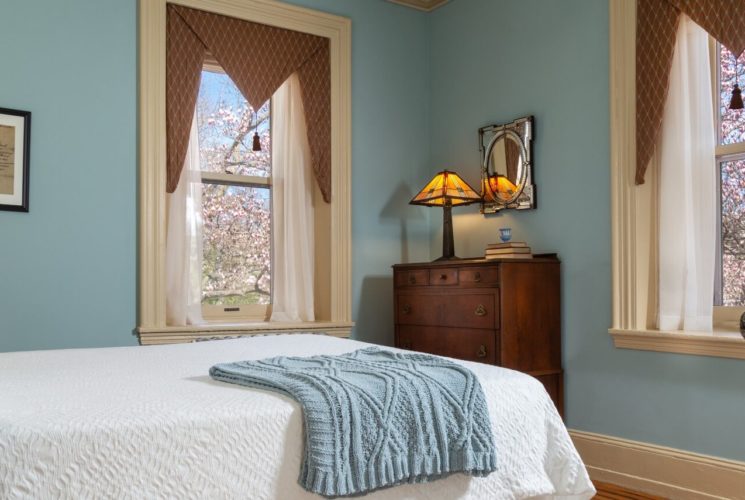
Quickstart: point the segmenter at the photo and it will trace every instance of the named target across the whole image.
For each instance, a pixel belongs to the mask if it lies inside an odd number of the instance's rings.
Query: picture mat
[[[25,134],[24,125],[24,117],[11,115],[0,114],[0,125],[14,128],[14,148],[12,174],[12,191],[9,193],[2,189],[4,181],[0,180],[0,205],[22,205],[23,201],[23,176],[24,172],[23,168],[24,158],[24,138]],[[0,164],[0,175],[2,172],[2,167]],[[0,135],[0,140],[2,139],[2,135]]]
[[[14,191],[13,183],[15,166],[15,127],[4,125],[0,125],[0,194],[12,195]]]

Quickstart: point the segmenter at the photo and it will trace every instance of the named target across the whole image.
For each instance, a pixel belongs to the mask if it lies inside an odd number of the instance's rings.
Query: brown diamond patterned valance
[[[176,5],[168,4],[167,21],[166,115],[167,119],[167,192],[172,193],[177,187],[188,145],[189,133],[197,98],[202,67],[207,51],[213,56],[235,83],[251,106],[256,109],[263,105],[291,74],[297,72],[301,85],[313,170],[325,201],[329,203],[331,196],[330,149],[331,143],[329,39]]]
[[[733,53],[739,55],[745,50],[745,0],[637,0],[636,65],[636,184],[643,184],[647,166],[654,152],[661,128],[679,18],[684,13]]]

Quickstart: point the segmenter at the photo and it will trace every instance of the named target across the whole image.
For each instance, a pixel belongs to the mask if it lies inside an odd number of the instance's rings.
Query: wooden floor
[[[594,498],[594,500],[666,500],[662,497],[632,491],[616,485],[594,481],[594,484],[598,494]]]

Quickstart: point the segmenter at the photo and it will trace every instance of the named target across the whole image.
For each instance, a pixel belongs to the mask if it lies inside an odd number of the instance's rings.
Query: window
[[[736,81],[741,85],[745,84],[745,54],[741,55],[736,64],[734,54],[718,43],[714,42],[716,51],[715,68],[718,93],[715,97],[715,109],[717,114],[718,134],[716,157],[719,170],[719,220],[717,225],[720,235],[717,242],[717,263],[714,296],[715,305],[728,307],[745,306],[745,112],[741,110],[730,110],[729,105],[733,87]]]
[[[243,0],[238,3],[231,0],[167,0],[171,3],[250,21],[325,37],[329,40],[331,131],[331,165],[332,197],[330,204],[322,203],[318,188],[315,215],[315,286],[316,322],[293,325],[265,323],[217,324],[184,327],[168,326],[166,319],[165,259],[166,221],[166,57],[166,0],[149,0],[139,5],[139,117],[139,213],[138,306],[137,333],[141,344],[156,344],[192,341],[203,336],[246,335],[276,330],[318,331],[337,336],[348,336],[352,327],[351,258],[351,22],[346,18],[278,2],[267,3],[263,0]]]
[[[266,318],[271,300],[272,253],[271,244],[271,107],[268,100],[256,113],[251,107],[230,78],[215,64],[206,65],[202,75],[197,104],[197,117],[202,186],[202,272],[201,276],[203,317],[207,320],[246,318],[262,320]],[[253,151],[253,137],[255,131],[260,137],[261,151]]]
[[[636,3],[625,0],[609,0],[609,31],[610,53],[609,75],[610,85],[610,150],[612,269],[612,322],[609,331],[617,348],[635,349],[745,359],[745,343],[738,332],[715,332],[709,335],[698,335],[685,332],[670,333],[657,331],[654,327],[657,289],[657,223],[658,209],[655,196],[659,180],[655,169],[648,170],[645,185],[635,186],[636,153]],[[736,321],[726,325],[735,330]],[[729,307],[721,309],[733,310],[737,308]]]

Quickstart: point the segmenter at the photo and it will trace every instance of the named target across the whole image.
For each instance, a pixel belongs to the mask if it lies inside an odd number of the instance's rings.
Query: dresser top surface
[[[391,267],[396,268],[449,267],[495,265],[507,263],[560,263],[558,257],[554,254],[538,254],[530,258],[516,258],[496,259],[474,258],[461,258],[449,260],[445,260],[426,262],[406,263],[395,264]]]

